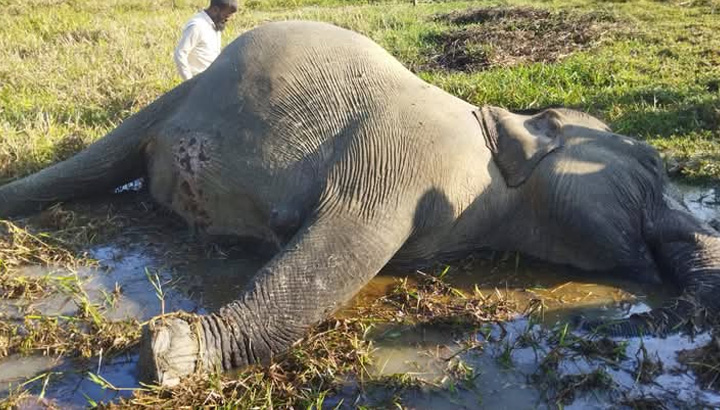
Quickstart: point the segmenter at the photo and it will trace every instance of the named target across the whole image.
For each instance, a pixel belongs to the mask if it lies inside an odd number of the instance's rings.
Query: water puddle
[[[428,382],[421,388],[409,391],[402,396],[402,405],[419,409],[489,408],[493,409],[554,408],[536,377],[542,370],[542,358],[555,347],[544,340],[529,346],[525,341],[529,335],[555,331],[577,315],[619,317],[649,309],[670,296],[669,290],[601,278],[564,268],[518,259],[515,254],[496,255],[495,262],[478,261],[453,268],[447,280],[461,291],[472,292],[476,287],[484,294],[499,293],[516,301],[521,306],[539,298],[545,304],[542,324],[530,323],[523,317],[475,334],[456,334],[441,327],[421,326],[378,325],[370,334],[374,347],[372,372],[379,375],[408,374]],[[177,258],[177,243],[191,239],[172,234],[150,238],[143,232],[122,233],[121,239],[90,249],[90,256],[99,261],[99,266],[70,272],[33,266],[25,268],[26,275],[78,276],[89,300],[102,306],[107,317],[113,319],[134,318],[143,321],[161,313],[163,306],[149,280],[157,275],[164,290],[164,309],[204,313],[215,309],[232,300],[264,262],[263,258],[246,255]],[[600,369],[613,381],[613,388],[578,391],[564,408],[618,408],[619,403],[635,398],[655,397],[668,407],[720,406],[720,395],[697,387],[695,378],[677,362],[676,351],[702,346],[710,340],[709,334],[693,338],[677,335],[666,338],[617,339],[625,345],[626,358],[610,363],[601,358],[565,357],[556,365],[559,375],[585,374]],[[28,384],[34,393],[54,401],[62,408],[83,408],[94,402],[105,402],[131,395],[130,391],[104,388],[87,376],[92,371],[117,388],[140,388],[136,375],[137,355],[132,352],[111,359],[99,357],[88,360],[62,360],[40,355],[25,357],[13,356],[0,360],[0,397],[31,379],[41,376]],[[71,297],[58,293],[36,301],[0,301],[0,312],[9,320],[20,320],[28,312],[50,315],[73,315],[79,308]],[[365,306],[386,293],[407,273],[387,268],[365,288],[340,315],[352,316],[358,306]],[[679,185],[687,207],[706,222],[720,217],[717,192]],[[639,383],[637,373],[638,358],[643,349],[646,356],[662,362],[662,369],[650,384]],[[386,404],[393,400],[392,392],[376,389],[365,396],[367,403]],[[449,377],[448,368],[459,364],[467,376],[461,383]],[[352,398],[341,395],[327,400],[326,404]]]
[[[720,187],[714,187],[706,189],[700,188],[690,185],[676,183],[674,185],[682,197],[684,205],[696,216],[702,220],[713,225],[712,221],[720,219]]]

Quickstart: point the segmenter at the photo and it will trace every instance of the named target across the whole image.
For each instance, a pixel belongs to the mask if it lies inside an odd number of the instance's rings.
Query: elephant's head
[[[522,202],[518,216],[527,230],[512,230],[512,241],[520,244],[520,250],[551,261],[572,264],[589,270],[611,270],[628,277],[644,280],[660,278],[677,286],[682,295],[667,305],[616,323],[591,323],[590,327],[598,327],[612,334],[636,335],[644,333],[660,334],[676,330],[705,311],[715,315],[720,309],[720,302],[713,294],[720,286],[720,236],[673,202],[666,193],[666,179],[663,164],[656,151],[649,145],[613,132],[601,121],[584,113],[565,109],[548,109],[532,115],[519,115],[494,107],[484,107],[475,113],[484,130],[487,145],[493,153],[494,162],[509,188],[516,191]]]

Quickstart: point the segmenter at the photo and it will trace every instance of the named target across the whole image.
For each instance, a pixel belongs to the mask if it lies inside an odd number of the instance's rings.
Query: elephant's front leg
[[[317,217],[303,227],[286,247],[258,273],[250,288],[237,300],[225,306],[216,313],[205,316],[180,316],[165,320],[157,319],[146,329],[143,336],[140,366],[145,379],[151,379],[163,385],[174,385],[184,376],[195,372],[220,371],[255,363],[266,363],[273,355],[284,351],[294,342],[303,336],[308,328],[322,320],[347,301],[385,265],[405,241],[411,229],[411,216],[401,217],[398,208],[389,213],[378,212],[370,218],[356,216],[345,207],[336,207],[334,211]]]

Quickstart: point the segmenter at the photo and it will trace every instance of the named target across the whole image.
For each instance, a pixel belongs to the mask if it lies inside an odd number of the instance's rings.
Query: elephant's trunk
[[[192,88],[194,81],[187,81],[164,95],[151,104],[127,119],[118,127],[73,157],[29,176],[0,187],[0,217],[9,217],[36,212],[53,203],[87,196],[104,191],[108,191],[141,176],[146,172],[142,154],[154,128],[170,115]]]
[[[698,325],[706,325],[708,321],[713,321],[720,311],[720,246],[720,237],[710,228],[704,226],[692,216],[684,212],[666,208],[659,212],[646,223],[645,236],[660,271],[664,279],[675,284],[681,291],[681,295],[663,306],[644,313],[633,315],[627,319],[607,324],[598,328],[603,332],[619,336],[662,335],[683,330],[691,330]]]

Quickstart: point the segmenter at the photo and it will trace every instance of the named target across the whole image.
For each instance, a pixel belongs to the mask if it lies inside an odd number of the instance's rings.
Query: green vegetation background
[[[705,179],[720,177],[720,90],[720,6],[717,0],[607,2],[587,0],[545,1],[520,1],[424,2],[414,6],[409,2],[330,0],[246,0],[224,33],[224,45],[249,28],[266,21],[288,19],[311,19],[331,22],[367,34],[412,69],[421,70],[437,46],[428,39],[453,28],[451,23],[432,20],[432,15],[470,7],[531,4],[542,8],[607,11],[619,17],[618,35],[598,48],[577,53],[551,64],[535,63],[470,72],[419,71],[420,77],[474,104],[492,103],[516,110],[558,104],[585,109],[606,120],[618,132],[644,139],[662,150],[671,169],[686,178]],[[196,11],[205,6],[205,0],[0,0],[0,183],[22,176],[69,156],[101,136],[128,116],[180,82],[171,57],[183,23]]]

